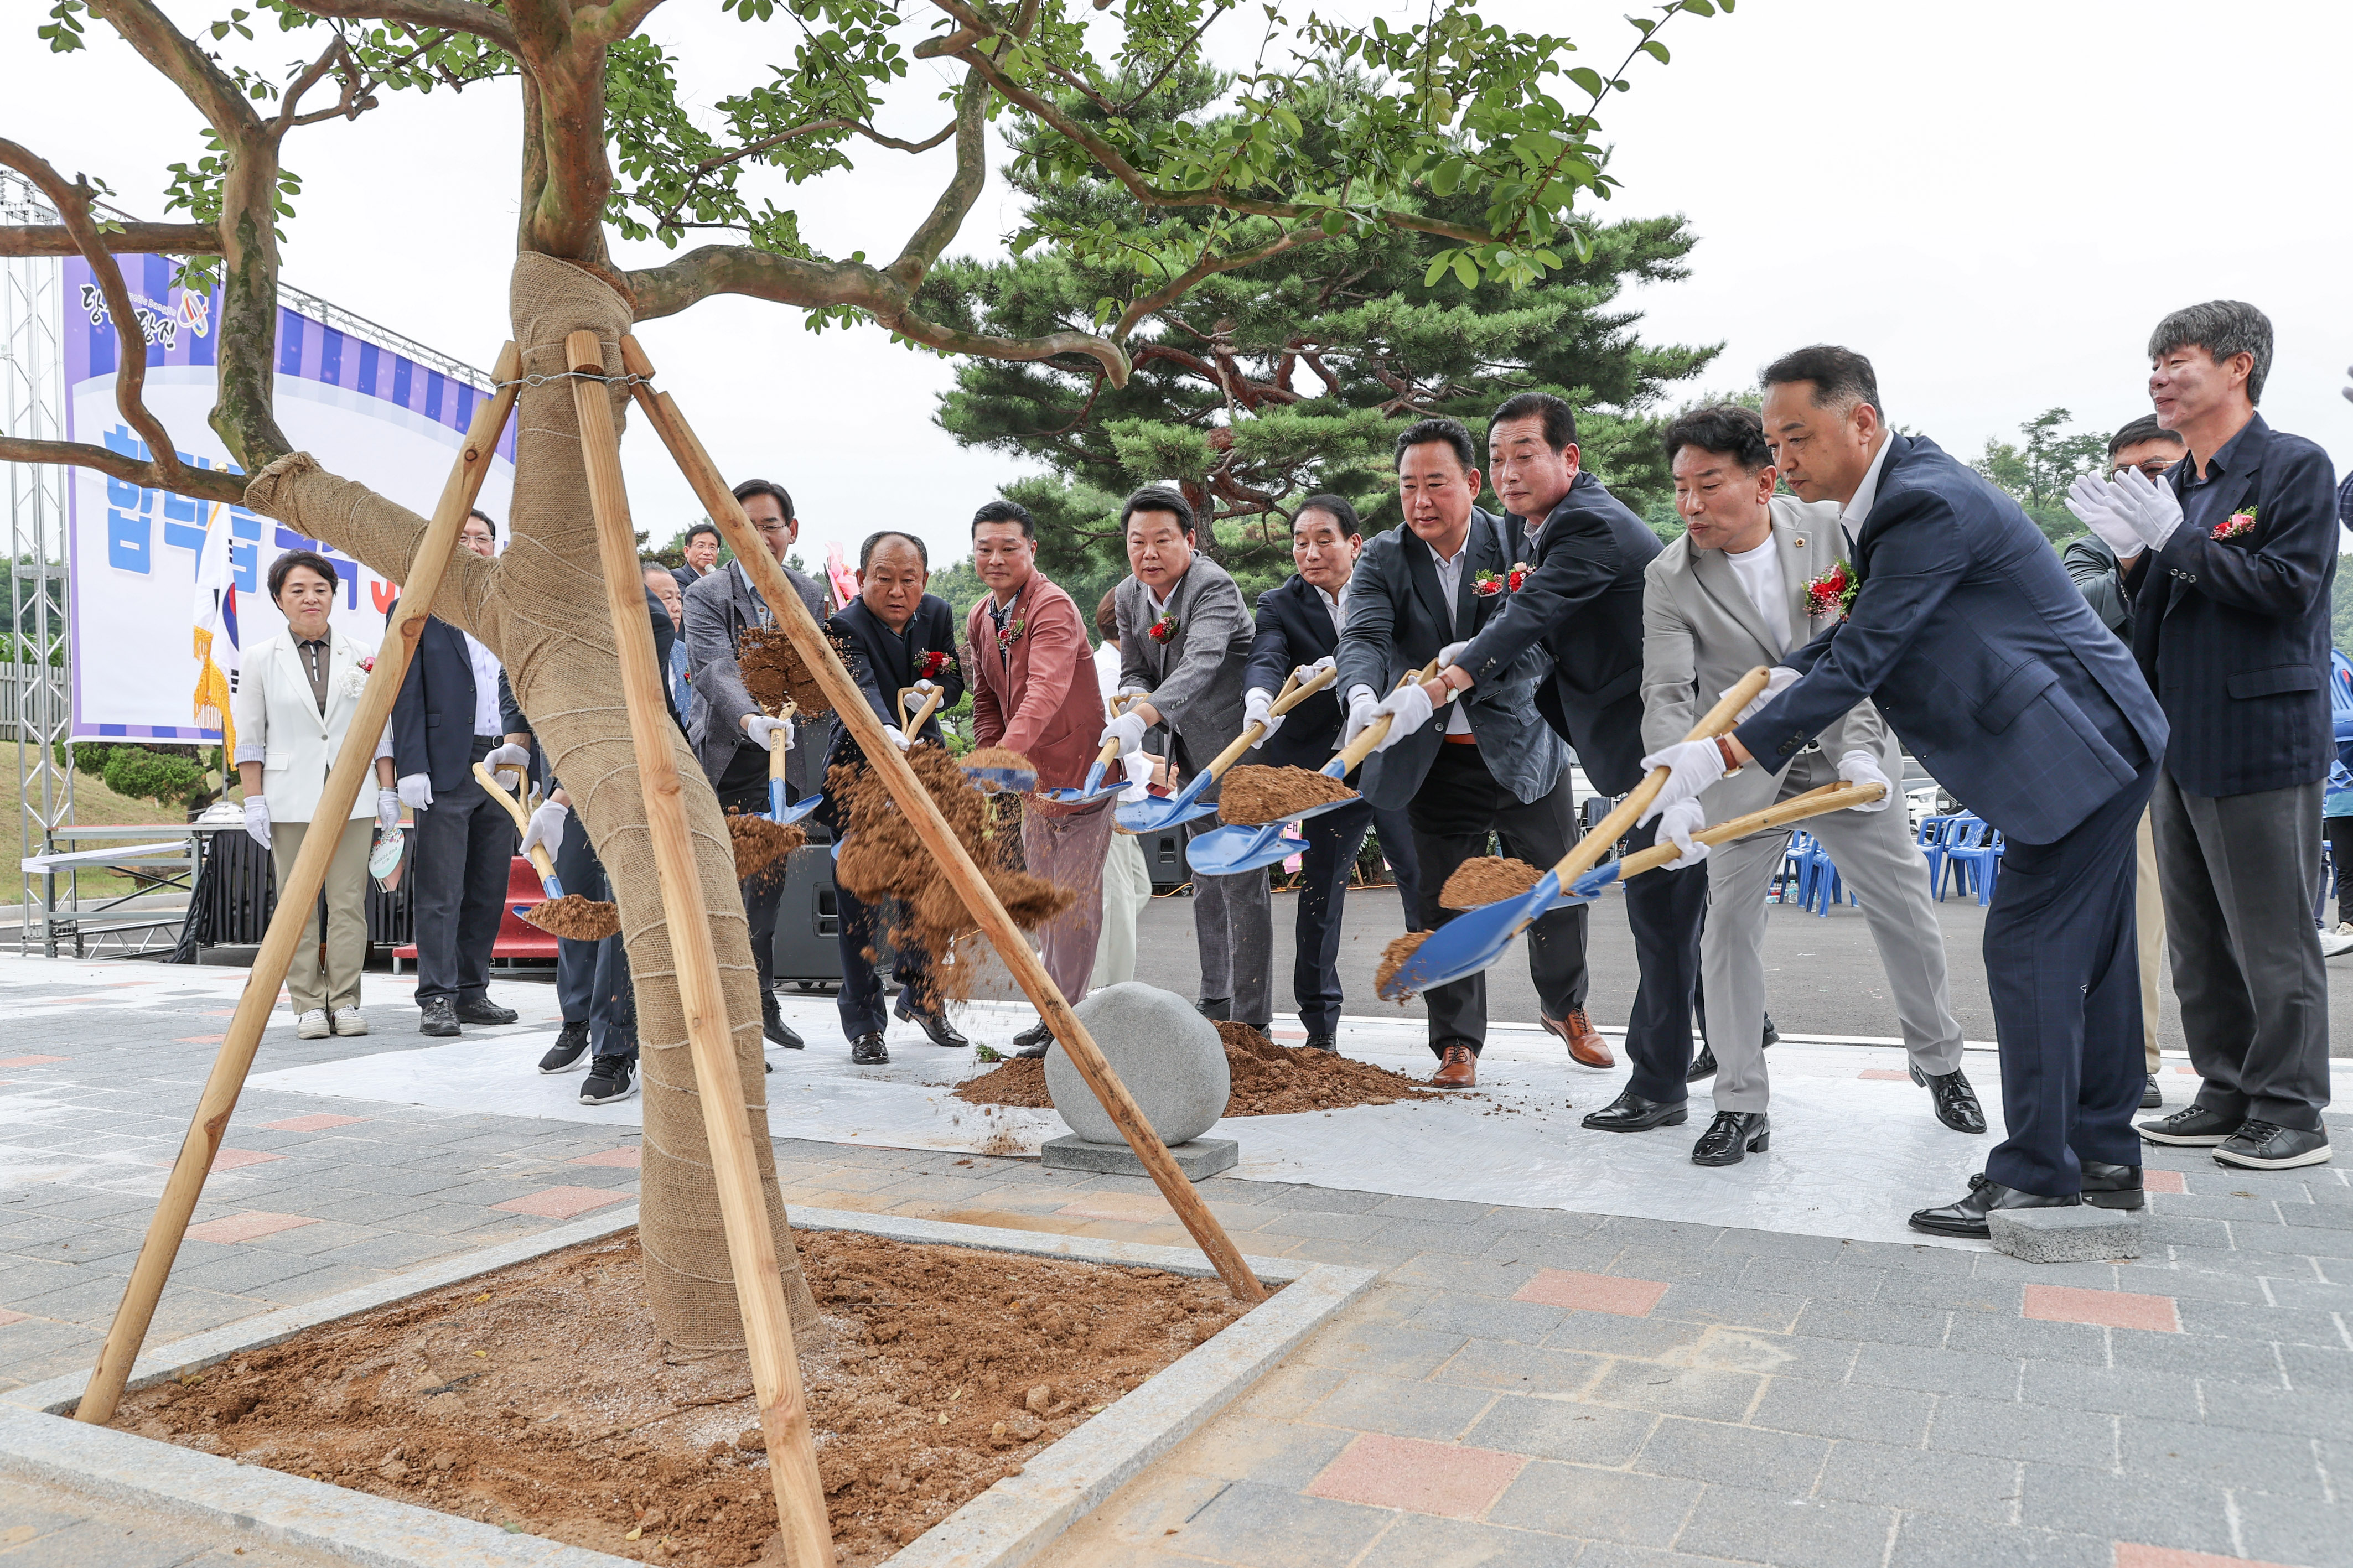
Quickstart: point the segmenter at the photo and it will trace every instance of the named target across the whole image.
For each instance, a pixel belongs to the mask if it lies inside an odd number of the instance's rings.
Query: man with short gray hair
[[[2182,437],[2189,456],[2156,482],[2134,468],[2077,480],[2069,508],[2116,552],[2132,601],[2135,654],[2172,731],[2151,806],[2176,990],[2200,1092],[2189,1109],[2138,1126],[2149,1142],[2211,1147],[2220,1164],[2271,1170],[2327,1163],[2331,1153],[2321,1113],[2330,1100],[2327,983],[2313,909],[2319,891],[2322,795],[2336,750],[2327,693],[2330,605],[2337,544],[2331,463],[2316,443],[2272,429],[2255,410],[2274,353],[2271,322],[2246,302],[2220,300],[2173,312],[2152,333],[2148,385],[2159,426]]]

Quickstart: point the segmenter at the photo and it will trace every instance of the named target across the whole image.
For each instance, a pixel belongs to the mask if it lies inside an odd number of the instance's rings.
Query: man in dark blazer
[[[828,721],[775,720],[749,696],[736,657],[745,629],[774,626],[768,607],[739,561],[698,580],[686,593],[685,632],[692,690],[687,734],[724,810],[765,814],[768,809],[769,752],[775,743],[790,747],[786,773],[788,799],[797,800],[823,786],[821,760],[827,748]],[[786,872],[781,868],[741,884],[758,978],[765,1039],[785,1048],[802,1049],[802,1038],[784,1022],[773,992],[775,931]],[[736,486],[733,493],[779,565],[798,536],[790,495],[772,481],[753,479]],[[816,583],[787,566],[781,569],[815,622],[825,620],[824,595]]]
[[[2152,334],[2150,389],[2159,424],[2183,437],[2190,455],[2156,483],[2136,469],[2077,481],[2070,505],[2117,552],[2133,604],[2133,651],[2172,729],[2151,809],[2175,984],[2200,1092],[2189,1108],[2140,1126],[2151,1142],[2212,1147],[2217,1163],[2257,1170],[2327,1163],[2331,1152],[2321,1113],[2329,1102],[2328,986],[2313,909],[2319,894],[2322,796],[2336,751],[2327,689],[2331,602],[2339,539],[2329,458],[2316,443],[2272,429],[2254,409],[2273,357],[2272,323],[2243,301],[2213,301],[2174,312]]]
[[[681,548],[686,563],[679,567],[670,569],[682,594],[715,570],[722,542],[719,529],[706,520],[689,528]]]
[[[1539,711],[1570,746],[1592,785],[1606,795],[1623,795],[1641,780],[1644,572],[1661,550],[1656,535],[1581,465],[1572,408],[1557,396],[1529,392],[1505,400],[1489,422],[1492,479],[1505,504],[1515,562],[1528,570],[1494,620],[1451,659],[1433,686],[1461,693],[1506,672],[1530,649],[1540,649],[1551,667],[1535,689]],[[1582,1119],[1588,1129],[1631,1132],[1686,1121],[1694,990],[1699,972],[1699,935],[1706,900],[1705,873],[1697,867],[1652,873],[1624,884],[1624,900],[1641,976],[1625,1037],[1632,1072],[1614,1103]],[[1577,1050],[1578,1037],[1591,1028],[1581,1010],[1572,1018],[1544,1023],[1570,1043],[1572,1058],[1591,1065]],[[1644,826],[1627,837],[1630,848],[1648,847],[1655,829]]]
[[[1405,523],[1366,542],[1351,581],[1336,664],[1348,710],[1343,742],[1361,734],[1399,695],[1424,691],[1399,679],[1475,637],[1502,609],[1510,563],[1509,523],[1474,505],[1482,482],[1470,434],[1457,420],[1423,419],[1400,433],[1394,449]],[[1363,795],[1377,807],[1406,807],[1412,826],[1419,874],[1419,927],[1430,930],[1454,917],[1440,902],[1444,883],[1465,860],[1486,854],[1490,833],[1502,836],[1505,855],[1549,868],[1577,837],[1565,749],[1534,705],[1543,657],[1531,647],[1506,674],[1447,704],[1440,722],[1392,725],[1385,746],[1366,764]],[[1487,1023],[1482,973],[1425,991],[1438,1087],[1472,1088]],[[1586,986],[1585,910],[1580,907],[1539,916],[1527,931],[1529,964],[1544,1016],[1558,1020],[1582,1005]]]
[[[506,748],[498,692],[501,667],[484,645],[437,617],[427,616],[395,703],[392,724],[394,762],[400,798],[413,810],[417,842],[409,875],[417,957],[420,1032],[430,1037],[458,1037],[464,1022],[492,1026],[514,1023],[518,1015],[487,998],[489,966],[501,924],[517,837],[512,819],[471,774],[474,763],[527,762],[527,753]],[[475,510],[461,526],[459,546],[489,558],[496,555],[495,528],[485,514]]]
[[[957,656],[957,618],[947,602],[926,592],[929,562],[922,541],[908,533],[883,531],[867,538],[860,552],[860,596],[827,622],[827,631],[845,651],[845,662],[894,744],[903,751],[918,742],[945,744],[938,715],[961,700],[966,683]],[[870,954],[884,937],[878,911],[837,879],[838,936],[843,981],[836,1001],[853,1061],[862,1065],[888,1063],[882,988]],[[931,956],[909,942],[897,951],[893,973],[901,987],[894,1016],[917,1025],[935,1046],[964,1049],[971,1043],[952,1026],[930,982]],[[914,735],[903,734],[897,697],[903,689],[927,693],[935,685],[941,693],[936,709]],[[828,769],[865,766],[864,756],[845,725],[838,726],[827,759]],[[843,823],[831,798],[817,813],[829,826],[855,834],[856,821]]]
[[[1314,495],[1300,506],[1292,527],[1295,575],[1258,595],[1254,638],[1245,675],[1244,722],[1268,726],[1248,760],[1255,764],[1321,770],[1339,749],[1343,713],[1335,689],[1329,686],[1282,716],[1268,711],[1286,679],[1296,670],[1303,681],[1319,668],[1333,668],[1351,577],[1362,543],[1360,521],[1352,504],[1338,495]],[[1366,832],[1377,825],[1380,845],[1396,874],[1409,930],[1419,926],[1419,893],[1409,818],[1401,806],[1378,807],[1362,800],[1303,822],[1306,841],[1296,912],[1293,993],[1310,1048],[1334,1051],[1344,997],[1337,968],[1345,896]]]
[[[2164,716],[2127,655],[2082,598],[2045,539],[2013,501],[1926,438],[1890,432],[1868,359],[1844,348],[1821,346],[1793,352],[1764,371],[1766,431],[1783,477],[1802,500],[1838,500],[1858,588],[1841,616],[1775,669],[1773,685],[1729,737],[1674,744],[1641,761],[1672,770],[1653,816],[1752,762],[1776,773],[1860,701],[1870,700],[1945,788],[2005,835],[2006,853],[1982,940],[2000,1047],[2007,1133],[1964,1198],[1911,1215],[1913,1227],[1934,1234],[1985,1237],[1993,1208],[2142,1204],[2139,1146],[2129,1121],[2144,1085],[2133,916],[2135,825],[2153,788],[2168,731]]]

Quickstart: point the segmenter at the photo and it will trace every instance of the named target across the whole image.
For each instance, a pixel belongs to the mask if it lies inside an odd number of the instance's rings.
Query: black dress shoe
[[[1205,998],[1196,1001],[1197,1009],[1204,1018],[1213,1022],[1230,1021],[1231,998]]]
[[[1697,1082],[1713,1076],[1718,1071],[1718,1065],[1710,1046],[1704,1042],[1687,1069],[1685,1079],[1686,1083]]]
[[[1663,1103],[1651,1101],[1629,1089],[1622,1092],[1609,1106],[1588,1115],[1581,1121],[1586,1129],[1617,1132],[1633,1132],[1684,1123],[1688,1118],[1688,1102]]]
[[[1747,1152],[1766,1152],[1770,1138],[1767,1113],[1719,1111],[1694,1146],[1691,1158],[1694,1164],[1705,1166],[1725,1166],[1741,1163]]]
[[[1946,1075],[1925,1075],[1915,1063],[1909,1068],[1913,1082],[1929,1088],[1936,1115],[1946,1126],[1962,1133],[1983,1134],[1988,1131],[1982,1108],[1964,1072],[1958,1068]]]
[[[930,1012],[911,1006],[906,994],[902,992],[894,1008],[895,1016],[900,1020],[915,1024],[934,1045],[941,1047],[961,1049],[969,1048],[971,1042],[949,1023],[943,1005],[934,1002]]]
[[[2160,1109],[2164,1102],[2158,1075],[2150,1072],[2147,1078],[2147,1083],[2138,1107],[2147,1110]]]
[[[2087,1161],[2080,1163],[2084,1204],[2116,1210],[2140,1210],[2145,1205],[2142,1168],[2137,1164],[2116,1164]]]
[[[890,1058],[882,1034],[878,1032],[860,1036],[851,1042],[851,1061],[858,1065],[888,1065]]]
[[[774,995],[763,993],[763,1036],[768,1042],[783,1048],[797,1050],[805,1048],[805,1041],[782,1017],[779,1006]]]
[[[462,1032],[452,1004],[448,997],[434,997],[422,1004],[419,1032],[425,1036],[439,1037],[459,1037]]]
[[[492,1004],[485,996],[458,1000],[453,1012],[459,1022],[489,1026],[501,1026],[515,1023],[519,1016],[515,1010]]]
[[[1016,1048],[1009,1053],[1014,1058],[1027,1059],[1042,1058],[1050,1047],[1053,1038],[1050,1028],[1041,1018],[1037,1024],[1017,1035],[1012,1043]]]
[[[1767,1049],[1777,1043],[1780,1037],[1768,1012],[1763,1016],[1762,1036],[1762,1047]]]
[[[1336,1055],[1336,1038],[1335,1034],[1310,1034],[1304,1043],[1304,1048]]]
[[[2136,1124],[2136,1129],[2145,1141],[2176,1146],[2213,1146],[2221,1144],[2237,1132],[2245,1118],[2228,1116],[2194,1103],[2182,1110],[2151,1121]]]
[[[1989,1212],[1997,1209],[2081,1206],[2084,1197],[2079,1194],[2051,1196],[2028,1193],[1990,1181],[1981,1174],[1972,1175],[1969,1194],[1954,1204],[1914,1212],[1909,1220],[1910,1227],[1926,1233],[1978,1239],[1989,1239]]]

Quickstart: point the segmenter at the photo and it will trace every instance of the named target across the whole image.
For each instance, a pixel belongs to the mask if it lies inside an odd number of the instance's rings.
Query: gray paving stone
[[[2252,1387],[2220,1381],[2200,1382],[2197,1399],[2148,1414],[2177,1419],[2196,1410],[2207,1426],[2274,1432],[2341,1443],[2353,1442],[2353,1405],[2337,1391]],[[2345,1478],[2331,1476],[2341,1489]]]
[[[2327,1503],[2249,1491],[2234,1491],[2232,1501],[2244,1553],[2259,1562],[2318,1565],[2344,1563],[2353,1558],[2353,1507],[2340,1500]]]
[[[1577,1549],[1577,1544],[1556,1536],[1461,1521],[1443,1521],[1409,1514],[1401,1516],[1358,1563],[1356,1568],[1559,1568]]]
[[[1383,1197],[1370,1211],[1390,1219],[1408,1219],[1468,1225],[1482,1219],[1493,1211],[1495,1205],[1452,1200],[1392,1195]]]
[[[322,1266],[312,1258],[268,1252],[258,1249],[244,1249],[241,1256],[174,1271],[174,1278],[185,1286],[195,1286],[231,1294],[258,1295],[269,1287],[298,1276],[317,1271]],[[109,1282],[119,1300],[121,1284]]]
[[[2344,1353],[2325,1349],[2132,1330],[2110,1330],[2114,1365],[2140,1372],[2197,1377],[2218,1377],[2255,1385],[2276,1377],[2282,1356],[2309,1348],[2321,1356]]]
[[[1591,1386],[1599,1374],[1611,1364],[1605,1358],[1525,1345],[1472,1339],[1432,1375],[1435,1382],[1522,1394],[1575,1394]]]
[[[1833,1264],[1848,1244],[1840,1238],[1776,1231],[1728,1228],[1719,1232],[1714,1249],[1721,1253],[1736,1253],[1757,1257]]]
[[[2353,1391],[2353,1354],[2315,1347],[2279,1346],[2275,1354],[2290,1386],[2301,1389],[2326,1389],[2337,1391]],[[2242,1378],[2238,1381],[2255,1382],[2253,1378]]]
[[[1746,1373],[1676,1367],[1665,1363],[1620,1361],[1610,1365],[1585,1395],[1588,1401],[1672,1415],[1725,1421],[1741,1421],[1755,1400],[1763,1378]]]
[[[1550,1348],[1647,1360],[1656,1360],[1696,1344],[1707,1335],[1707,1328],[1702,1324],[1650,1318],[1632,1318],[1603,1312],[1562,1311],[1556,1327],[1540,1341]]]
[[[1455,1441],[1484,1411],[1496,1396],[1492,1390],[1453,1384],[1407,1381],[1365,1373],[1345,1373],[1335,1389],[1314,1406],[1313,1418],[1319,1423],[1436,1441]]]
[[[1640,1247],[1646,1250],[1703,1252],[1715,1248],[1725,1233],[1725,1226],[1614,1215],[1607,1217],[1597,1233],[1629,1247]]]
[[[2138,1367],[2091,1367],[2073,1363],[2026,1361],[2019,1396],[2027,1403],[2073,1411],[2177,1417],[2198,1409],[2198,1385],[2195,1378]]]
[[[2114,1568],[2114,1542],[2084,1535],[2064,1534],[1921,1511],[1905,1513],[1888,1563],[1888,1568]]]
[[[2175,1551],[2201,1552],[2220,1557],[2236,1556],[2222,1489],[2193,1482],[2161,1482],[2131,1473],[2116,1478],[2076,1467],[2029,1467],[2023,1472],[2017,1520],[2024,1527],[2062,1532],[2081,1532],[2099,1539],[2141,1543]]]
[[[1298,1353],[1304,1360],[1314,1364],[1351,1370],[1375,1371],[1397,1377],[1417,1380],[1425,1378],[1465,1345],[1464,1335],[1430,1331],[1395,1322],[1343,1321],[1316,1334]]]
[[[1352,1240],[1363,1240],[1384,1229],[1390,1223],[1373,1215],[1359,1214],[1339,1214],[1286,1208],[1273,1214],[1259,1228],[1259,1234]]]
[[[2023,1362],[2016,1358],[1983,1355],[1924,1346],[1870,1343],[1859,1346],[1860,1353],[1852,1364],[1852,1382],[1943,1394],[1965,1394],[1989,1400],[2006,1400],[2017,1397]]]
[[[1671,1417],[1661,1420],[1631,1464],[1636,1471],[1704,1480],[1737,1478],[1743,1485],[1800,1498],[1810,1492],[1832,1446],[1824,1439],[1728,1424]]]
[[[1623,1247],[1595,1236],[1557,1235],[1538,1231],[1505,1231],[1488,1247],[1485,1256],[1499,1266],[1531,1264],[1543,1268],[1594,1273],[1607,1273],[1622,1254]]]
[[[2344,1349],[2344,1333],[2336,1312],[2177,1299],[2177,1310],[2184,1334],[2219,1337],[2262,1343],[2283,1342]]]
[[[2018,1464],[2005,1459],[1850,1440],[1834,1445],[1820,1477],[1820,1495],[1856,1502],[1974,1518],[1995,1523],[2009,1523],[2017,1497]]]
[[[1828,1437],[1851,1438],[1905,1446],[1918,1445],[1926,1432],[1933,1396],[1919,1392],[1860,1384],[1836,1386],[1796,1379],[1777,1379],[1766,1388],[1751,1419],[1756,1426]]]
[[[1837,1256],[1840,1265],[1868,1268],[1888,1271],[1970,1273],[1976,1253],[1958,1248],[1895,1243],[1849,1241]]]
[[[1487,1221],[1507,1229],[1565,1237],[1588,1236],[1599,1228],[1604,1216],[1566,1210],[1526,1208],[1504,1208],[1490,1215]]]
[[[1482,1258],[1430,1257],[1414,1258],[1396,1268],[1390,1277],[1398,1282],[1428,1286],[1433,1289],[1508,1298],[1524,1287],[1539,1272],[1539,1266],[1528,1260],[1503,1267]]]
[[[1841,1265],[1836,1259],[1816,1262],[1766,1256],[1752,1257],[1739,1277],[1740,1288],[1790,1294],[1805,1298],[1851,1301],[1868,1301],[1875,1298],[1886,1276],[1879,1270]]]
[[[1946,1344],[1950,1348],[1980,1354],[2072,1361],[2091,1365],[2108,1365],[2107,1331],[2087,1325],[1968,1313],[1954,1314]]]
[[[1652,1414],[1552,1398],[1514,1396],[1496,1399],[1462,1440],[1470,1445],[1544,1458],[1614,1468],[1629,1463],[1660,1419]]]
[[[1541,1461],[1531,1462],[1489,1510],[1486,1518],[1495,1524],[1662,1549],[1672,1544],[1702,1489],[1699,1483],[1684,1479]]]
[[[1455,1332],[1520,1343],[1542,1343],[1569,1318],[1590,1316],[1544,1303],[1522,1301],[1441,1289],[1429,1289],[1413,1317],[1417,1326],[1435,1331]]]
[[[1182,1525],[1172,1543],[1187,1553],[1229,1563],[1297,1563],[1303,1568],[1345,1568],[1389,1526],[1394,1516],[1388,1510],[1304,1496],[1289,1489],[1239,1482],[1230,1485]]]
[[[1651,1311],[1654,1318],[1786,1334],[1808,1303],[1802,1297],[1694,1283],[1672,1284]]]
[[[1682,1552],[1750,1562],[1803,1564],[1808,1568],[1874,1568],[1883,1563],[1896,1519],[1893,1510],[1837,1500],[1798,1500],[1767,1491],[1721,1483],[1709,1485],[1673,1545]]]
[[[2115,1415],[2097,1412],[2063,1410],[2045,1404],[2023,1405],[2014,1401],[1994,1401],[1952,1394],[1938,1401],[1927,1439],[1930,1449],[1945,1452],[1989,1456],[2010,1460],[2079,1465],[2112,1471],[2117,1461]]]
[[[2255,1489],[2280,1496],[2321,1500],[2328,1495],[2310,1438],[2289,1434],[2237,1428],[2233,1440],[2217,1442],[2215,1429],[2195,1421],[2168,1421],[2142,1416],[2121,1416],[2120,1445],[2126,1472],[2163,1484],[2207,1485]]]
[[[1506,1233],[1482,1223],[1472,1224],[1409,1218],[1386,1221],[1365,1240],[1409,1252],[1477,1257],[1499,1241],[1509,1241],[1515,1249],[1521,1238],[1517,1233]],[[1387,1211],[1378,1209],[1366,1218],[1381,1218]]]
[[[1388,1194],[1352,1190],[1303,1186],[1285,1186],[1266,1196],[1262,1204],[1269,1208],[1312,1210],[1330,1213],[1366,1214],[1389,1200]]]
[[[1816,1300],[1808,1301],[1791,1331],[1798,1335],[1851,1342],[1855,1341],[1927,1346],[1944,1345],[1948,1337],[1949,1313],[1940,1310],[1921,1306]]]

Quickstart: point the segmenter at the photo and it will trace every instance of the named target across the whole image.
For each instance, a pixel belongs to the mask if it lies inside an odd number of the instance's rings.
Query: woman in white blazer
[[[271,854],[280,887],[286,886],[366,681],[374,658],[347,637],[334,636],[328,620],[339,583],[335,566],[318,552],[295,549],[273,562],[268,579],[269,593],[288,623],[284,633],[260,642],[246,654],[231,705],[248,833]],[[302,1039],[368,1033],[360,1006],[361,976],[367,947],[365,893],[372,819],[393,826],[400,816],[387,728],[378,742],[375,765],[379,787],[372,805],[363,790],[343,825],[322,889],[327,910],[325,956],[322,964],[317,909],[311,910],[286,980]]]

